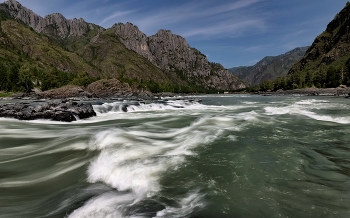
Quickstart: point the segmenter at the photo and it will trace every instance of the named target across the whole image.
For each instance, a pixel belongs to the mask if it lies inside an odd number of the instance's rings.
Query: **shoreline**
[[[179,96],[183,97],[197,95],[202,95],[206,93],[173,93],[169,92],[155,93],[145,90],[133,90],[115,92],[108,93],[104,92],[102,95],[98,93],[92,93],[81,87],[77,86],[66,86],[42,92],[21,93],[17,93],[7,97],[0,97],[0,102],[11,101],[15,100],[22,101],[22,100],[26,101],[41,102],[59,100],[82,101],[94,101],[109,100],[122,101],[126,100],[135,101],[144,101],[161,99],[165,97],[175,97]],[[289,90],[268,91],[264,92],[232,92],[218,93],[221,94],[245,94],[267,96],[333,96],[349,98],[350,96],[350,88],[343,86],[335,88],[309,88]]]
[[[164,92],[165,93],[152,93],[148,91],[120,93],[104,93],[103,97],[88,92],[81,87],[73,86],[68,86],[44,92],[22,93],[16,94],[10,97],[6,97],[0,98],[0,117],[7,117],[22,120],[46,119],[59,121],[70,122],[95,116],[97,116],[92,106],[94,103],[100,103],[104,101],[136,101],[140,102],[160,100],[164,98],[170,98],[185,99],[190,96],[192,99],[194,95],[202,95],[199,93],[193,93],[189,94]],[[266,92],[242,93],[218,93],[219,95],[240,94],[245,94],[265,96],[321,96],[350,98],[350,90],[344,86],[343,87],[318,89],[319,88],[312,88],[289,90],[279,90],[275,92],[270,91]],[[196,99],[199,103],[201,100]]]
[[[254,95],[271,96],[328,96],[328,97],[332,96],[349,98],[350,94],[350,90],[348,87],[344,86],[339,86],[341,87],[333,88],[308,88],[289,90],[268,91],[266,92],[258,92],[250,93]]]

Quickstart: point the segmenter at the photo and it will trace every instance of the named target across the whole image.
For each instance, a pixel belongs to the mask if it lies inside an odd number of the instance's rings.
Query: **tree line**
[[[89,76],[86,72],[72,73],[67,73],[54,68],[49,70],[45,70],[30,66],[26,65],[21,66],[17,64],[8,65],[0,64],[0,91],[11,92],[30,92],[35,86],[43,91],[59,87],[70,84],[81,86],[86,86],[91,83],[97,80],[99,78],[93,78]]]
[[[8,65],[0,63],[0,91],[7,92],[31,92],[34,87],[38,88],[43,91],[64,86],[69,84],[87,87],[91,83],[101,78],[91,78],[86,72],[72,73],[64,72],[54,68],[48,70],[44,70],[36,67],[25,65],[27,64],[22,65],[14,64]],[[182,85],[166,83],[159,83],[152,81],[139,81],[123,77],[119,78],[120,81],[128,83],[133,86],[137,86],[139,88],[144,88],[145,90],[149,90],[154,93],[164,92],[181,93],[216,93],[218,90],[209,90],[201,86],[191,85],[190,83]]]
[[[299,72],[282,77],[277,77],[274,81],[266,80],[258,86],[250,87],[246,90],[252,92],[261,91],[269,91],[267,90],[276,91],[281,89],[284,90],[288,90],[313,87],[320,88],[333,88],[337,87],[342,84],[345,85],[350,86],[350,57],[345,65],[335,66],[330,66],[326,69],[319,69],[315,71],[310,70]]]

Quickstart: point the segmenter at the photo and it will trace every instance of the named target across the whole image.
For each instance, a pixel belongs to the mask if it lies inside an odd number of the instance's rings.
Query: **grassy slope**
[[[89,76],[105,78],[117,78],[140,83],[145,81],[168,85],[187,85],[187,83],[177,77],[175,73],[165,73],[146,59],[135,52],[128,49],[122,44],[111,30],[105,30],[98,36],[96,40],[91,40],[99,33],[95,30],[91,30],[86,36],[78,38],[70,38],[60,42],[56,39],[50,38],[42,34],[37,33],[30,28],[20,22],[14,20],[4,13],[1,13],[0,22],[0,56],[2,64],[7,65],[19,64],[20,66],[25,65],[44,70],[55,68],[68,73],[88,72]]]
[[[92,75],[96,75],[98,71],[96,68],[89,65],[81,57],[74,53],[68,51],[55,44],[51,43],[47,37],[37,33],[29,28],[16,21],[2,17],[0,21],[1,32],[0,43],[0,56],[3,63],[12,64],[17,64],[21,65],[26,64],[30,66],[34,66],[46,70],[53,67],[69,73],[77,73],[82,71],[87,72]]]
[[[297,63],[293,67],[289,72],[289,74],[304,74],[309,73],[315,75],[325,73],[330,66],[334,67],[338,70],[340,70],[350,58],[350,28],[349,30],[350,22],[350,4],[348,3],[344,9],[339,13],[335,16],[334,20],[329,23],[326,30],[321,34],[317,36],[312,45],[307,51],[304,57]]]
[[[84,57],[87,61],[100,68],[103,73],[101,77],[108,78],[108,77],[121,78],[126,78],[140,82],[143,81],[153,81],[158,83],[175,84],[184,84],[185,82],[180,80],[173,74],[164,72],[140,55],[133,51],[126,48],[118,39],[113,30],[109,29],[101,33],[95,42],[91,42],[77,50],[77,53]]]

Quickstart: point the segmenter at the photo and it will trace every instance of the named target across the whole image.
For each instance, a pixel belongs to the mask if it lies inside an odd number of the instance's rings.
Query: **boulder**
[[[15,118],[21,120],[49,119],[57,121],[70,122],[75,121],[78,119],[83,119],[91,117],[96,115],[91,103],[79,103],[71,101],[61,100],[57,100],[52,102],[36,105],[33,105],[26,103],[4,104],[0,105],[0,117],[8,117]]]

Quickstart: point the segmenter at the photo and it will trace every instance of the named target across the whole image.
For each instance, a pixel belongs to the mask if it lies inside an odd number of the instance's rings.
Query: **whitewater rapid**
[[[341,143],[336,138],[341,136],[345,144],[349,132],[346,127],[350,122],[348,113],[349,103],[341,99],[304,97],[268,97],[244,95],[220,95],[210,96],[195,96],[203,101],[173,98],[150,101],[124,101],[94,102],[93,106],[98,116],[70,123],[45,120],[21,121],[0,117],[0,170],[5,176],[0,178],[0,191],[6,191],[6,197],[0,197],[0,202],[6,203],[6,199],[17,199],[19,206],[9,202],[3,212],[9,217],[17,217],[23,215],[23,211],[28,211],[27,217],[52,217],[63,214],[67,217],[189,217],[197,215],[201,217],[229,217],[243,215],[258,215],[247,209],[252,204],[273,217],[278,213],[284,215],[289,214],[279,210],[280,201],[273,198],[281,195],[297,208],[304,206],[293,200],[303,197],[312,201],[304,196],[304,189],[295,184],[290,188],[288,183],[277,183],[285,177],[290,177],[290,181],[314,181],[310,176],[309,168],[319,170],[323,167],[309,167],[308,163],[329,163],[308,147],[312,145],[324,147],[333,142]],[[30,191],[31,199],[20,197],[23,189]],[[347,177],[329,171],[336,181]],[[293,193],[293,187],[298,187],[300,194]],[[41,187],[52,187],[48,193]],[[18,191],[14,198],[11,194],[11,190]],[[321,173],[317,171],[317,176],[321,177]]]

